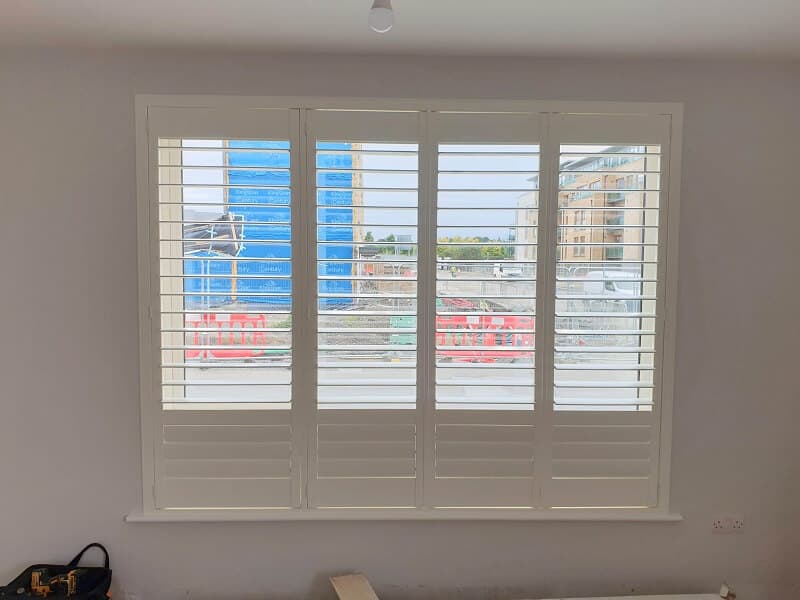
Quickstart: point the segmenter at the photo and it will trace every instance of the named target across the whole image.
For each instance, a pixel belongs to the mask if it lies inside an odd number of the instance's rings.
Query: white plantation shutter
[[[154,382],[158,406],[152,406],[155,465],[153,496],[155,508],[286,507],[299,506],[303,443],[292,414],[292,220],[298,124],[296,111],[233,110],[152,108],[148,116],[151,163],[151,203],[153,251],[159,259],[150,284],[159,294],[159,304],[151,308],[152,339],[158,349]]]
[[[309,503],[318,507],[416,507],[418,490],[417,329],[418,212],[420,117],[419,113],[311,111],[308,117],[307,146],[313,152],[316,258],[315,273],[317,346],[315,444],[310,463]]]
[[[271,509],[268,514],[475,515],[577,514],[559,509],[633,509],[645,513],[666,512],[669,438],[672,364],[670,356],[674,292],[667,287],[667,272],[674,282],[674,222],[674,124],[668,114],[571,114],[520,108],[487,112],[427,109],[387,110],[243,108],[250,99],[236,99],[223,108],[187,106],[147,106],[143,143],[141,227],[143,464],[146,511]]]
[[[431,142],[435,149],[436,197],[432,222],[436,224],[435,309],[433,328],[435,355],[433,403],[429,403],[427,448],[432,451],[426,483],[426,501],[435,507],[530,507],[535,505],[534,470],[535,413],[534,408],[534,342],[535,336],[540,120],[538,114],[458,114],[436,113],[430,117]]]
[[[552,478],[545,488],[545,505],[558,507],[655,506],[657,502],[660,403],[658,397],[660,377],[664,258],[659,249],[660,224],[667,222],[661,194],[666,162],[662,160],[668,143],[669,123],[667,118],[575,116],[555,117],[550,131],[559,149],[558,202],[555,247],[555,351],[553,355]]]

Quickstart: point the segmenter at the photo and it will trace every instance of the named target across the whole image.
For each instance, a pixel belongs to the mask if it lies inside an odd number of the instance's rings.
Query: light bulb
[[[370,11],[368,20],[370,28],[376,32],[380,33],[384,33],[390,30],[394,23],[394,16],[391,4],[391,0],[374,0],[372,7]]]

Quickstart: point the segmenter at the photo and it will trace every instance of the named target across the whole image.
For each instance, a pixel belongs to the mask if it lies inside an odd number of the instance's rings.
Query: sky
[[[538,183],[537,173],[539,166],[538,147],[489,145],[481,147],[470,145],[441,145],[438,161],[438,179],[439,237],[485,237],[507,241],[516,223],[516,210],[520,199],[529,194]],[[364,171],[362,184],[366,188],[383,188],[379,190],[364,190],[364,231],[371,231],[376,240],[392,235],[411,235],[416,242],[416,221],[413,209],[418,201],[418,157],[414,155],[380,155],[364,153],[361,167]],[[183,183],[208,186],[223,185],[225,178],[223,152],[207,151],[184,151],[184,166],[200,166],[209,168],[184,170]],[[184,188],[184,197],[187,201],[219,205],[211,213],[221,214],[224,194],[222,187]],[[416,144],[362,144],[363,151],[414,151]],[[184,146],[223,147],[220,140],[184,141]],[[457,210],[463,206],[487,210]],[[509,152],[521,153],[517,156],[508,156]],[[470,153],[474,155],[455,154],[451,152]],[[475,226],[464,230],[463,226]]]

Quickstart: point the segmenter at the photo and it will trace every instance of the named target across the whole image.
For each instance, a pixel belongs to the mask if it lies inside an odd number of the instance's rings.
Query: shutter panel
[[[527,114],[477,114],[433,113],[430,118],[430,131],[436,154],[436,205],[432,221],[436,224],[435,303],[435,405],[429,413],[427,445],[432,451],[426,481],[426,503],[438,507],[532,507],[535,503],[534,472],[534,339],[536,303],[539,166],[539,116]]]
[[[313,156],[309,171],[314,177],[316,262],[315,271],[317,346],[315,440],[311,464],[310,505],[318,507],[414,507],[417,503],[417,435],[419,418],[417,408],[417,300],[419,152],[420,114],[414,113],[336,111],[308,111],[308,147]]]
[[[641,507],[657,505],[661,325],[663,321],[663,225],[667,223],[660,200],[669,128],[667,117],[611,117],[564,115],[553,118],[552,132],[559,145],[558,204],[555,252],[555,334],[551,480],[545,489],[545,504],[557,507]]]
[[[291,170],[296,161],[298,113],[286,110],[178,108],[151,108],[148,114],[153,192],[151,211],[158,265],[151,285],[160,300],[152,320],[154,340],[159,340],[157,395],[161,402],[156,415],[155,508],[257,508],[298,506],[299,500],[302,446],[292,415],[292,308],[293,181]]]

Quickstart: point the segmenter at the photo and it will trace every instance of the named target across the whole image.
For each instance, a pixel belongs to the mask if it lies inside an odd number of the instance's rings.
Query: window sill
[[[330,509],[178,509],[147,512],[136,511],[126,515],[125,521],[129,523],[186,522],[250,522],[273,521],[330,521],[334,520],[349,521],[467,520],[482,521],[553,521],[564,522],[575,521],[598,522],[678,522],[683,520],[683,515],[649,509],[558,509],[542,510],[520,509]]]

